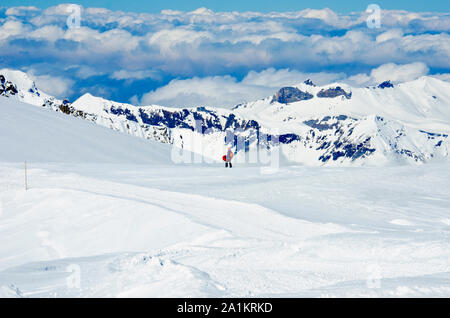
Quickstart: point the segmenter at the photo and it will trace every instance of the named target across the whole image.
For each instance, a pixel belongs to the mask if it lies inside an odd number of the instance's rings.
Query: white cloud
[[[68,4],[62,4],[55,6],[47,8],[44,12],[45,15],[65,15],[67,16],[71,14],[72,13],[72,9],[74,5],[75,4],[71,4],[67,3]]]
[[[299,14],[301,17],[313,19],[318,19],[323,21],[330,25],[332,25],[338,27],[342,27],[347,26],[345,22],[347,22],[346,19],[342,19],[339,15],[330,9],[328,8],[327,8],[319,10],[315,9],[306,9],[300,12]]]
[[[414,80],[420,77],[428,74],[429,68],[423,63],[418,62],[404,65],[399,65],[392,63],[386,64],[379,67],[371,71],[371,77],[377,82],[381,82],[386,80],[390,80],[394,82],[402,82]]]
[[[137,48],[139,42],[139,38],[134,36],[127,31],[119,29],[115,29],[100,33],[98,47],[103,50],[116,51],[132,51]]]
[[[119,80],[139,80],[151,78],[152,79],[158,80],[162,79],[158,71],[152,70],[137,70],[133,71],[127,70],[118,70],[120,71],[115,71],[111,76],[111,78]]]
[[[66,24],[68,17],[76,12],[78,7],[83,21],[85,17],[82,6],[76,4],[72,4],[61,4],[57,6],[50,7],[42,11],[42,13],[38,15],[35,15],[28,21],[38,27],[46,25],[59,25],[64,24],[66,27]]]
[[[195,42],[199,42],[201,40],[212,39],[212,35],[208,32],[204,31],[198,31],[190,30],[186,28],[179,28],[171,30],[162,30],[155,33],[149,35],[148,42],[151,46],[154,45],[160,48],[162,54],[174,54],[174,46],[185,43],[190,44],[195,44]]]
[[[47,25],[49,26],[44,26],[35,30],[26,35],[30,38],[38,39],[42,39],[46,40],[50,42],[54,42],[63,37],[65,33],[62,29],[57,26],[51,25]]]
[[[242,84],[247,85],[256,85],[277,88],[297,84],[309,79],[313,81],[317,85],[323,85],[346,78],[345,73],[329,73],[325,72],[309,73],[300,72],[295,70],[284,69],[276,70],[273,67],[260,72],[250,71],[242,81]]]
[[[3,40],[9,38],[9,37],[24,34],[28,31],[28,28],[24,26],[22,22],[14,20],[9,20],[4,23],[4,24],[0,26],[0,40]]]
[[[152,104],[157,104],[178,107],[211,106],[229,108],[246,101],[250,101],[264,97],[270,94],[273,89],[262,86],[246,85],[238,82],[234,77],[228,76],[215,76],[213,77],[195,78],[184,80],[173,80],[167,85],[144,95],[141,100],[141,104],[145,105]]]
[[[347,82],[354,86],[367,86],[376,84],[372,78],[367,74],[363,73],[362,73],[351,76],[345,81]]]
[[[420,77],[428,74],[429,70],[426,64],[420,62],[410,63],[412,64],[399,65],[392,63],[385,64],[378,67],[372,70],[369,75],[365,74],[360,74],[353,76],[349,77],[348,82],[354,84],[362,86],[367,85],[376,85],[388,80],[395,83],[410,81],[414,80]]]
[[[38,13],[40,10],[37,8],[33,6],[20,6],[16,7],[12,7],[7,9],[5,13],[6,15],[11,16],[25,16],[30,13]]]
[[[376,42],[380,43],[385,42],[391,40],[399,39],[403,37],[403,31],[400,29],[391,29],[381,34],[376,37]]]
[[[132,51],[137,48],[139,42],[139,38],[131,34],[127,31],[119,29],[114,29],[102,32],[86,27],[81,27],[68,30],[64,33],[64,39],[70,40],[85,44],[87,45],[87,49],[97,53],[104,52],[108,52],[112,53],[121,51],[126,52]]]
[[[370,85],[385,79],[402,81],[428,72],[428,68],[444,72],[450,68],[450,15],[446,13],[413,13],[405,11],[382,11],[382,28],[370,31],[366,25],[367,12],[339,14],[329,9],[318,10],[310,9],[294,12],[216,12],[203,8],[190,12],[168,10],[155,14],[113,11],[102,8],[87,8],[82,10],[81,28],[68,30],[66,22],[70,12],[69,5],[61,5],[44,10],[22,7],[6,9],[8,16],[0,21],[0,47],[3,63],[25,69],[32,63],[43,65],[53,63],[48,75],[59,77],[72,67],[71,79],[77,82],[77,92],[88,88],[85,79],[97,75],[104,75],[94,86],[97,91],[106,91],[127,101],[132,97],[125,94],[145,93],[110,86],[110,78],[124,80],[124,85],[132,85],[134,81],[150,78],[191,78],[192,80],[176,80],[166,87],[146,94],[144,99],[153,102],[168,102],[173,104],[204,103],[231,106],[235,103],[262,97],[281,86],[292,85],[310,78],[319,85],[345,79],[345,75],[377,68],[371,72],[352,76],[349,81],[358,85]],[[201,88],[194,95],[195,82],[208,88],[205,78],[217,85],[223,85],[225,93],[212,96]],[[239,78],[247,74],[242,82],[216,74],[235,74]],[[184,92],[182,86],[191,89]],[[241,91],[236,85],[244,87]]]
[[[305,73],[287,69],[276,70],[271,68],[259,72],[251,71],[240,81],[230,76],[197,77],[184,80],[174,80],[165,86],[143,95],[140,103],[135,95],[131,100],[132,103],[145,105],[156,104],[175,107],[184,107],[207,106],[230,108],[240,103],[261,99],[273,95],[280,87],[296,85],[310,78],[318,86],[340,81],[345,82],[354,86],[360,86],[377,85],[387,80],[397,83],[414,80],[428,74],[428,67],[422,63],[415,63],[400,65],[389,63],[371,70],[369,74],[362,73],[347,78],[344,73],[329,73],[325,72],[311,73]],[[449,80],[448,74],[442,74],[435,77],[445,80]]]
[[[72,65],[64,70],[69,71],[76,77],[80,79],[86,79],[95,76],[105,75],[105,72],[99,70],[95,68],[83,65],[82,66],[76,65]]]
[[[180,80],[173,80],[167,85],[156,90],[143,95],[140,104],[157,104],[178,107],[210,106],[230,108],[238,104],[268,97],[276,92],[279,88],[297,84],[309,79],[319,85],[329,83],[344,78],[346,74],[340,73],[304,73],[293,70],[293,71],[287,69],[277,70],[272,68],[259,72],[251,71],[240,83],[236,78],[229,76],[218,76]],[[135,96],[131,102],[136,103]]]
[[[443,74],[436,74],[431,77],[434,77],[438,79],[443,81],[450,82],[450,73],[445,73]]]
[[[74,82],[73,80],[61,77],[56,77],[48,75],[35,75],[34,71],[30,70],[27,74],[36,84],[39,89],[48,94],[62,99],[68,97],[72,92]]]
[[[96,15],[109,15],[113,14],[113,11],[110,10],[105,8],[86,8],[84,11],[85,14]]]

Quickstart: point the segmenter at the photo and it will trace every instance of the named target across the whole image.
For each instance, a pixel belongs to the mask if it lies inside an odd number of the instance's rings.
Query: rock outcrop
[[[283,87],[275,94],[273,98],[272,103],[277,102],[283,104],[287,104],[305,100],[309,100],[313,98],[314,96],[308,92],[304,92],[299,89],[295,87]]]
[[[351,99],[352,95],[352,92],[348,93],[343,89],[339,86],[338,86],[334,88],[322,89],[317,95],[317,97],[322,98],[333,98],[341,96],[343,96],[348,99]]]
[[[388,81],[384,81],[384,82],[378,85],[378,88],[384,89],[387,88],[393,88],[394,86],[389,80]]]
[[[3,96],[7,96],[16,95],[18,92],[17,87],[11,82],[6,80],[6,78],[2,75],[0,75],[0,95]]]

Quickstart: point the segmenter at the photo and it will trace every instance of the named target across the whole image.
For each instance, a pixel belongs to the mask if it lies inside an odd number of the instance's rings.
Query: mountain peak
[[[43,92],[37,88],[35,83],[29,76],[29,75],[21,71],[8,69],[0,69],[0,80],[3,92],[1,94],[9,97],[13,97],[29,104],[40,106],[47,104],[60,104],[59,100]]]
[[[309,79],[308,79],[303,83],[306,85],[314,87],[317,86]]]
[[[8,69],[0,69],[0,75],[2,75],[5,79],[5,81],[9,81],[15,85],[18,90],[25,91],[34,90],[32,91],[37,91],[37,89],[34,81],[25,73],[21,71]]]
[[[83,95],[75,101],[72,105],[74,107],[78,110],[89,113],[98,113],[103,111],[105,104],[109,103],[113,103],[101,97],[94,96],[90,93],[86,93]]]
[[[392,81],[389,80],[385,81],[378,85],[378,88],[384,89],[387,88],[392,88],[395,86],[390,82]]]

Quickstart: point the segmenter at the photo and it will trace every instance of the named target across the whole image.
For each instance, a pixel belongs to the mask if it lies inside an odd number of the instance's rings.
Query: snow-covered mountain
[[[411,82],[394,85],[387,81],[377,87],[357,88],[341,83],[335,83],[319,87],[309,80],[291,87],[285,87],[266,99],[239,105],[232,110],[204,107],[179,109],[154,105],[139,107],[107,100],[87,94],[72,103],[66,100],[62,101],[41,92],[24,73],[17,71],[1,70],[1,94],[21,101],[85,119],[115,130],[135,136],[177,146],[213,159],[219,159],[226,145],[238,146],[238,158],[243,158],[246,152],[279,146],[286,161],[308,165],[378,165],[390,163],[421,163],[449,158],[450,108],[450,84],[431,77],[423,77]]]
[[[43,92],[37,88],[35,82],[28,77],[27,74],[17,70],[1,69],[0,72],[0,96],[14,98],[29,104],[51,108],[56,111],[65,105],[69,104],[69,100],[60,100]]]
[[[448,158],[450,122],[450,84],[431,77],[422,77],[414,81],[395,85],[387,81],[376,87],[356,88],[340,83],[330,84],[319,88],[309,81],[288,88],[283,88],[272,97],[238,106],[233,110],[237,115],[256,120],[261,126],[281,130],[280,134],[292,133],[292,138],[282,145],[283,151],[291,161],[312,164],[318,163],[331,164],[361,163],[380,164],[388,162],[426,162],[438,158]]]

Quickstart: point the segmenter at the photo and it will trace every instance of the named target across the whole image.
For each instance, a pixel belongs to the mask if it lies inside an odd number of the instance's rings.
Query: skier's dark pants
[[[233,163],[229,162],[230,163],[226,162],[225,165],[226,168],[228,168],[228,164],[230,168],[232,168],[232,164]]]

